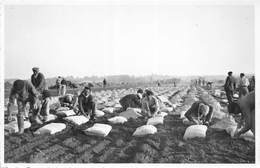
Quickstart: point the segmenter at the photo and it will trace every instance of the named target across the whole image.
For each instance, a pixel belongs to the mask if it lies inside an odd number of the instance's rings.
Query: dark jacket
[[[94,102],[93,96],[91,95],[90,95],[86,98],[85,96],[81,94],[78,98],[79,111],[83,112],[87,112],[87,111],[91,110]]]
[[[25,80],[23,80],[24,84],[25,84],[24,87],[23,92],[18,94],[13,87],[11,90],[11,92],[9,97],[9,101],[10,103],[14,103],[15,98],[16,100],[15,96],[17,93],[18,97],[17,100],[21,102],[25,102],[29,97],[31,98],[30,103],[34,104],[35,102],[36,104],[37,97],[37,93],[35,88],[29,81]]]
[[[190,121],[192,121],[192,117],[198,117],[202,115],[203,114],[199,113],[198,108],[199,110],[199,104],[202,103],[205,105],[209,106],[209,111],[206,117],[206,121],[210,120],[209,116],[210,117],[211,117],[214,109],[213,106],[208,104],[207,102],[203,101],[195,101],[192,105],[190,109],[185,113],[185,117]]]
[[[235,90],[236,86],[236,81],[235,77],[231,76],[228,76],[226,79],[224,86],[224,89],[227,90]]]
[[[130,107],[134,108],[138,107],[141,108],[141,100],[138,96],[137,94],[131,94],[127,95],[120,99],[119,101],[121,105],[124,109],[125,111],[126,109],[126,108]]]
[[[45,90],[47,89],[47,85],[44,75],[42,73],[38,73],[37,77],[35,79],[34,75],[35,74],[31,75],[31,82],[32,84],[39,93],[41,93]]]

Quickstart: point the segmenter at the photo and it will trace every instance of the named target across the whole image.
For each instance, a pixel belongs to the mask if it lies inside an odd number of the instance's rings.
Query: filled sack
[[[104,137],[108,135],[112,128],[110,125],[106,124],[103,124],[97,123],[95,124],[91,127],[85,130],[84,131],[86,135],[93,135],[100,136]]]
[[[189,138],[193,138],[198,137],[205,138],[206,136],[207,126],[203,125],[191,125],[193,126],[189,126],[186,130],[183,138],[185,139]]]
[[[17,121],[12,121],[14,122],[11,122],[7,124],[4,125],[4,129],[7,134],[10,134],[19,132],[18,124]],[[31,125],[32,124],[28,121],[24,121],[24,129],[26,129],[30,127]]]
[[[75,115],[77,114],[73,111],[75,110],[70,110],[66,111],[59,111],[55,113],[57,115],[62,117],[66,117]]]
[[[181,120],[186,119],[185,114],[187,111],[181,111],[180,114],[180,118],[178,119],[183,119]]]
[[[33,133],[35,134],[54,134],[61,131],[66,128],[66,125],[63,123],[52,123],[48,124],[40,128]]]
[[[163,117],[169,115],[165,112],[161,112],[157,114],[156,113],[155,117]]]
[[[221,131],[226,130],[226,128],[232,127],[236,127],[237,125],[237,123],[236,123],[234,118],[230,115],[226,115],[222,117],[220,121],[210,126],[210,128],[215,130],[217,131]]]
[[[163,124],[164,118],[162,117],[151,117],[153,118],[149,118],[146,125],[152,125]]]
[[[252,134],[251,130],[250,130],[245,133],[240,135],[239,137],[245,139],[246,141],[250,141],[255,142],[255,137],[253,133]],[[227,128],[226,127],[226,132],[233,138],[235,133],[239,131],[241,129],[237,129],[237,126],[231,126]]]
[[[142,116],[142,115],[137,112],[132,108],[127,108],[127,110],[119,114],[121,116],[127,118],[125,119],[130,119],[131,118],[135,119]]]
[[[50,115],[46,116],[46,118],[45,122],[48,122],[53,121],[57,119],[57,115],[52,114],[48,114]]]
[[[63,111],[68,111],[70,109],[67,107],[59,107],[55,110],[56,112]]]
[[[173,111],[173,107],[164,107],[166,108],[162,108],[160,111],[169,113],[169,112]]]
[[[73,116],[65,117],[64,120],[76,125],[80,125],[88,122],[90,120],[88,118],[82,115],[78,115],[80,116]]]
[[[96,110],[95,115],[95,117],[100,118],[98,117],[102,117],[106,114],[104,112],[100,110]]]
[[[106,109],[105,107],[102,111],[106,113],[113,113],[114,109],[113,107],[107,107]]]
[[[143,136],[149,134],[153,134],[157,132],[157,128],[155,126],[151,125],[145,125],[138,127],[134,133],[133,132],[133,136]]]
[[[127,122],[127,119],[124,117],[120,116],[116,116],[107,120],[112,124],[124,124],[122,123]]]

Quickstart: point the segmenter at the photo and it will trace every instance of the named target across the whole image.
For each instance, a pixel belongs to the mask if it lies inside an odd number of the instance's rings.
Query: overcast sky
[[[255,73],[255,10],[253,5],[159,5],[146,5],[140,4],[116,5],[112,3],[105,5],[5,5],[4,14],[4,79],[16,78],[29,79],[32,73],[32,67],[38,66],[46,78],[71,75],[75,77],[113,75],[148,75],[152,74],[171,75],[227,75],[228,70],[238,74],[242,72],[246,73]]]

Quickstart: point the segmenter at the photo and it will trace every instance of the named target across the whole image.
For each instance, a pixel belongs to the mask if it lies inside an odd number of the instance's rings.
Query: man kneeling
[[[200,124],[207,125],[207,127],[210,123],[213,115],[213,109],[214,109],[212,105],[210,105],[207,103],[203,101],[195,101],[192,105],[190,109],[185,113],[185,117],[190,121],[190,125],[196,125]]]

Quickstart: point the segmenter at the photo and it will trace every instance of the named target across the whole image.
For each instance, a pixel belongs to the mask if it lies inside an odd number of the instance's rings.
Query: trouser
[[[84,107],[84,114],[88,116],[94,117],[96,114],[96,103],[97,102],[94,101],[90,102],[88,106]]]
[[[233,97],[234,91],[232,90],[225,90],[227,98],[229,103],[233,102]]]
[[[66,85],[63,85],[62,83],[61,88],[61,95],[65,95],[66,93]]]
[[[243,95],[244,96],[249,93],[248,89],[245,85],[245,87],[240,87],[239,90],[239,97],[240,99]]]

